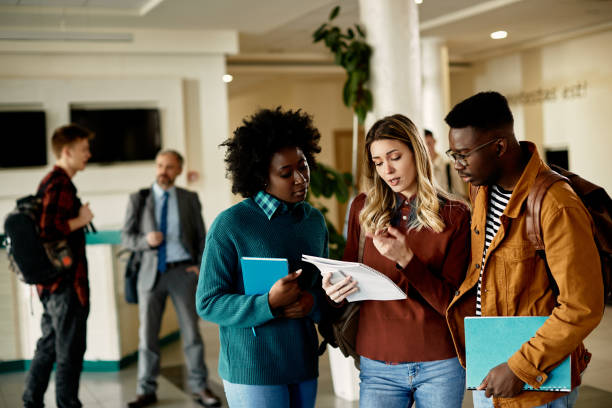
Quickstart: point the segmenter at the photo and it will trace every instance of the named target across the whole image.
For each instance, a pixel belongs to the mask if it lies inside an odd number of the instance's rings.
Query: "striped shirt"
[[[477,288],[476,311],[476,316],[481,316],[481,292],[482,280],[486,255],[489,247],[493,239],[499,230],[501,223],[500,218],[506,207],[511,196],[511,192],[504,190],[494,184],[490,190],[485,231],[485,241],[479,279]]]

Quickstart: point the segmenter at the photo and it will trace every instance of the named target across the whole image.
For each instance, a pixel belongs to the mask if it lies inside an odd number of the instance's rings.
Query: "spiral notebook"
[[[500,364],[507,361],[524,343],[534,336],[536,332],[543,324],[547,320],[548,316],[518,317],[468,317],[464,318],[465,328],[466,358],[466,389],[476,389],[481,383],[491,369]],[[557,366],[549,373],[547,379],[537,391],[571,391],[571,362],[569,356],[562,363]],[[525,384],[524,390],[535,390],[531,386]]]
[[[390,300],[407,299],[406,294],[388,277],[382,273],[362,263],[339,261],[307,255],[302,255],[302,261],[311,263],[317,267],[321,274],[332,272],[331,280],[332,284],[337,282],[350,275],[358,284],[358,291],[348,296],[347,301],[352,302],[366,300]]]

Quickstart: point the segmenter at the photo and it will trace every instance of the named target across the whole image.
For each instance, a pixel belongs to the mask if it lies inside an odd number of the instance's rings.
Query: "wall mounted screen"
[[[0,111],[0,132],[2,143],[2,147],[0,150],[0,168],[7,168],[24,167],[35,166],[45,166],[47,162],[46,125],[45,112],[41,111]]]
[[[545,149],[545,159],[547,164],[550,165],[554,164],[559,166],[565,169],[569,170],[569,166],[568,149],[558,149],[554,150],[550,149]]]
[[[95,163],[108,163],[152,160],[161,148],[160,113],[158,109],[79,109],[73,108],[70,112],[71,122],[79,124],[93,131],[95,136],[90,145],[92,156],[89,161]]]

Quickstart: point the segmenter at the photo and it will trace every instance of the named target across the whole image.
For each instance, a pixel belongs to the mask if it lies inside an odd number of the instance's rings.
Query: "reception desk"
[[[90,312],[87,325],[87,349],[85,354],[84,371],[114,371],[136,360],[138,345],[138,307],[125,302],[123,276],[128,253],[118,258],[120,247],[120,232],[116,230],[105,230],[92,234],[88,234],[86,250],[88,262],[90,289]],[[0,248],[0,372],[24,370],[28,367],[36,346],[36,342],[40,336],[40,321],[42,313],[42,305],[38,298],[35,287],[22,283],[9,269],[5,248]],[[163,343],[178,338],[178,322],[172,304],[168,301],[160,333]]]

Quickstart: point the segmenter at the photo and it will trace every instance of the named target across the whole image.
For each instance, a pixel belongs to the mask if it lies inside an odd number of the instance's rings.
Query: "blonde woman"
[[[367,192],[356,197],[350,209],[347,244],[343,260],[357,261],[360,234],[366,235],[362,262],[389,276],[408,296],[406,300],[388,301],[364,301],[361,306],[356,348],[360,358],[360,407],[405,408],[416,402],[416,407],[461,408],[465,385],[465,374],[458,361],[445,319],[445,311],[465,275],[468,262],[469,228],[469,210],[464,203],[452,200],[442,191],[434,187],[431,162],[425,145],[412,121],[398,114],[381,119],[373,125],[366,138],[367,174],[370,186]],[[348,295],[358,290],[358,282],[351,282],[350,277],[332,286],[329,276],[324,276],[323,286],[328,296],[337,303],[342,303]]]

